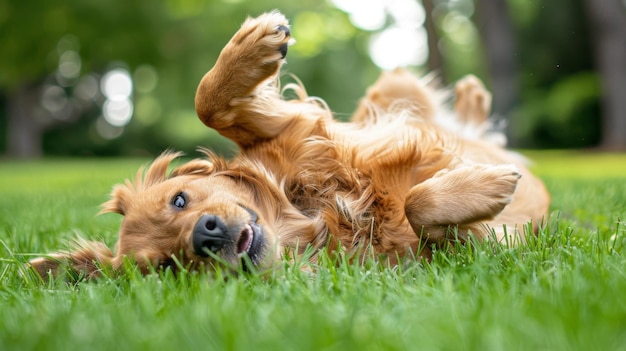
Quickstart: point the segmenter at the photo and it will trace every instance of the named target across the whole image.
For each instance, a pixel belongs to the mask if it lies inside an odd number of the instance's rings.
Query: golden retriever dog
[[[190,269],[209,269],[224,266],[266,269],[288,252],[298,255],[308,247],[344,250],[358,258],[367,253],[393,266],[401,257],[429,257],[433,250],[452,240],[483,239],[523,241],[524,232],[532,232],[547,214],[550,198],[543,184],[525,168],[523,158],[502,148],[503,136],[488,129],[490,95],[479,80],[471,76],[456,83],[454,108],[446,109],[442,91],[402,69],[384,73],[366,92],[350,122],[337,122],[322,100],[308,97],[301,85],[291,85],[299,98],[285,101],[278,86],[277,79],[291,40],[288,21],[277,11],[246,20],[221,53],[213,68],[200,80],[194,105],[201,122],[238,144],[241,153],[229,161],[205,150],[205,157],[174,166],[170,164],[181,154],[166,151],[133,181],[114,187],[110,200],[103,204],[102,212],[113,212],[124,215],[114,253],[102,243],[79,241],[74,249],[32,260],[30,264],[41,276],[55,275],[64,266],[88,278],[98,276],[105,266],[118,271],[127,258],[145,272],[175,264]]]

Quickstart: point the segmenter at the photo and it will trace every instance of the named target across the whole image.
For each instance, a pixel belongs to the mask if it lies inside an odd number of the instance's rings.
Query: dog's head
[[[124,215],[116,251],[117,256],[133,257],[140,265],[145,263],[156,266],[170,263],[175,258],[185,265],[209,264],[216,258],[230,265],[236,266],[246,257],[254,266],[263,263],[265,257],[274,244],[273,234],[260,217],[257,206],[258,188],[246,180],[249,175],[235,174],[229,170],[226,162],[216,157],[192,160],[168,173],[167,169],[170,162],[179,155],[175,153],[165,153],[155,160],[143,177],[139,174],[135,182],[116,186],[109,201],[104,204],[102,212],[114,212]]]
[[[275,190],[261,175],[241,171],[241,167],[231,166],[224,160],[207,152],[207,159],[194,159],[168,172],[171,162],[181,154],[166,152],[156,159],[146,171],[140,170],[134,182],[127,181],[114,187],[110,200],[103,204],[102,213],[114,212],[124,215],[115,254],[98,252],[85,244],[71,252],[56,254],[47,259],[38,259],[31,261],[31,265],[41,274],[50,269],[56,270],[59,263],[64,260],[70,266],[91,276],[97,275],[95,261],[117,269],[122,266],[125,258],[133,259],[145,273],[151,267],[179,265],[192,269],[209,269],[217,265],[224,265],[230,268],[251,265],[262,268],[275,257],[276,240],[270,224],[278,217],[275,200],[269,198]]]

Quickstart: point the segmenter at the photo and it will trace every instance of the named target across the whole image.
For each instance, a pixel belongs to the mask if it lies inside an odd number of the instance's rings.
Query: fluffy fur
[[[174,260],[192,269],[205,269],[219,263],[238,267],[244,261],[259,267],[270,267],[286,249],[301,252],[308,246],[333,250],[341,247],[356,254],[366,248],[391,264],[399,257],[410,255],[429,257],[432,249],[450,240],[466,240],[470,234],[480,239],[492,236],[497,240],[524,240],[522,226],[529,223],[536,228],[548,210],[549,196],[543,184],[526,169],[521,157],[502,149],[503,135],[490,131],[488,119],[490,96],[478,79],[471,76],[456,83],[454,110],[447,110],[444,105],[445,95],[426,79],[419,79],[404,70],[384,72],[363,98],[349,123],[336,122],[322,101],[307,96],[302,85],[291,86],[300,98],[288,101],[283,99],[278,88],[277,78],[290,41],[288,22],[279,12],[272,12],[247,20],[222,51],[215,65],[200,81],[195,100],[196,111],[202,122],[238,144],[241,152],[234,159],[227,161],[205,150],[206,157],[185,163],[168,173],[169,164],[180,154],[169,151],[158,157],[146,171],[140,170],[135,181],[116,186],[101,212],[114,212],[124,215],[115,254],[101,243],[79,242],[74,250],[58,253],[31,261],[31,265],[43,276],[57,272],[61,263],[89,277],[97,276],[101,267],[120,269],[125,258],[133,259],[145,273],[152,267],[171,265]]]

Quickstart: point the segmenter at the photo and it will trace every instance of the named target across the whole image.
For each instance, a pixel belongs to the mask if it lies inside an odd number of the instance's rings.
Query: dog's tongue
[[[252,243],[254,237],[254,233],[251,226],[247,223],[240,235],[240,237],[237,243],[237,252],[235,252],[239,255],[248,252],[252,244]]]

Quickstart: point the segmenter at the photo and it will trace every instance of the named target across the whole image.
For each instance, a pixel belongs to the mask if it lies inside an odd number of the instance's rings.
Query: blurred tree
[[[193,99],[198,81],[214,62],[221,49],[247,16],[254,16],[274,8],[280,8],[291,20],[294,33],[305,33],[291,51],[286,68],[304,80],[311,95],[320,95],[343,116],[352,110],[365,86],[376,78],[376,69],[368,58],[359,33],[348,21],[346,15],[324,2],[305,0],[294,4],[270,0],[252,2],[232,0],[169,0],[165,2],[105,0],[84,1],[72,0],[25,2],[9,0],[0,2],[0,45],[3,49],[0,58],[0,105],[6,108],[0,115],[6,116],[6,123],[0,123],[0,128],[6,128],[6,151],[13,156],[28,157],[40,155],[43,147],[50,154],[124,154],[140,152],[154,153],[169,147],[191,151],[198,145],[208,145],[226,153],[234,147],[207,128],[200,128],[193,107]],[[135,114],[126,126],[106,125],[101,114],[103,96],[100,88],[102,75],[116,67],[127,70],[136,85],[140,83],[142,68],[154,71],[158,84],[149,91],[140,91],[139,86],[133,91]],[[96,95],[83,94],[82,88],[93,88],[95,82]],[[314,28],[309,27],[312,18],[320,24]],[[84,86],[83,79],[91,83]]]
[[[6,151],[16,156],[34,156],[43,153],[81,155],[155,154],[168,147],[192,152],[196,145],[205,145],[224,153],[233,152],[234,146],[207,128],[201,128],[193,109],[193,99],[198,81],[215,61],[221,49],[245,18],[277,7],[290,18],[297,44],[290,49],[286,71],[295,74],[306,84],[309,94],[323,98],[341,119],[349,116],[366,86],[375,80],[379,72],[369,57],[395,47],[415,47],[422,35],[428,38],[429,68],[437,70],[444,82],[453,82],[465,74],[473,73],[485,80],[494,94],[494,111],[510,118],[510,133],[518,147],[586,147],[598,144],[602,126],[605,147],[619,148],[625,134],[624,121],[623,58],[623,0],[561,0],[539,1],[515,0],[418,0],[370,1],[348,0],[283,2],[276,0],[170,0],[162,1],[83,0],[32,1],[0,0],[0,140]],[[134,113],[128,125],[112,125],[103,118],[103,76],[113,69],[121,69],[132,77]],[[413,68],[425,63],[425,57],[409,52]],[[400,28],[411,35],[402,38],[382,34],[397,33]],[[364,26],[363,12],[377,21]],[[605,120],[599,118],[602,97]],[[374,49],[373,40],[387,45]]]
[[[75,92],[81,77],[81,72],[99,72],[113,61],[122,60],[130,66],[153,61],[159,57],[158,37],[162,36],[166,26],[163,7],[146,0],[126,2],[64,0],[58,1],[39,1],[35,4],[10,0],[1,2],[0,17],[0,47],[4,48],[0,59],[0,91],[6,95],[7,138],[9,155],[20,157],[31,157],[42,155],[42,137],[44,132],[55,126],[76,122],[93,104],[92,99],[78,100]],[[138,14],[150,12],[150,16]]]
[[[599,106],[598,76],[593,69],[591,42],[592,40],[582,0],[557,0],[534,2],[523,0],[508,0],[517,46],[515,53],[519,66],[518,77],[520,97],[512,113],[509,130],[517,147],[568,148],[592,147],[598,144],[601,124]]]
[[[491,82],[491,88],[494,93],[492,110],[496,115],[509,116],[512,109],[516,102],[519,93],[517,77],[518,67],[516,56],[517,48],[515,35],[509,7],[506,1],[479,1],[475,1],[477,8],[477,17],[478,28],[482,38],[486,54],[486,60]]]
[[[440,76],[445,77],[446,74],[444,70],[445,69],[444,60],[439,49],[439,45],[440,37],[434,14],[435,5],[432,0],[422,0],[425,13],[425,25],[427,33],[428,45],[428,62],[427,60],[428,71],[437,72]]]
[[[476,9],[473,0],[433,0],[432,18],[435,23],[434,28],[427,27],[429,31],[436,34],[429,34],[429,38],[438,39],[436,45],[429,46],[429,54],[441,57],[443,77],[444,82],[452,84],[464,76],[471,73],[488,82],[489,78],[485,56],[482,50],[482,44],[479,30],[480,22],[475,21]]]
[[[609,105],[608,100],[625,103],[623,98],[615,100],[605,94],[604,120],[598,104],[601,98],[600,81],[605,87],[607,81],[604,77],[612,77],[613,85],[611,92],[624,97],[623,90],[616,85],[626,80],[619,71],[625,69],[620,52],[626,49],[621,24],[626,13],[620,0],[599,1],[587,0],[595,6],[606,7],[613,6],[611,20],[608,15],[597,16],[603,31],[591,31],[588,22],[589,6],[585,7],[584,0],[553,0],[547,2],[520,0],[432,0],[435,6],[433,11],[438,18],[437,27],[443,35],[437,48],[443,51],[445,69],[450,83],[458,78],[458,73],[475,73],[483,78],[494,95],[493,111],[498,115],[506,117],[511,145],[519,147],[592,147],[598,145],[600,135],[624,136],[624,108],[615,103]],[[594,69],[592,43],[599,47],[603,42],[605,73],[600,77]],[[470,41],[454,40],[473,30],[469,25],[459,26],[465,21],[463,17],[472,18],[481,36],[478,46]],[[481,46],[484,50],[484,59],[477,53]],[[456,26],[465,30],[453,30]],[[618,111],[611,114],[606,111]]]
[[[586,6],[592,27],[594,37],[592,41],[594,45],[594,55],[597,68],[601,77],[603,118],[602,137],[600,144],[603,149],[626,151],[626,10],[625,3],[620,0],[586,0]]]

